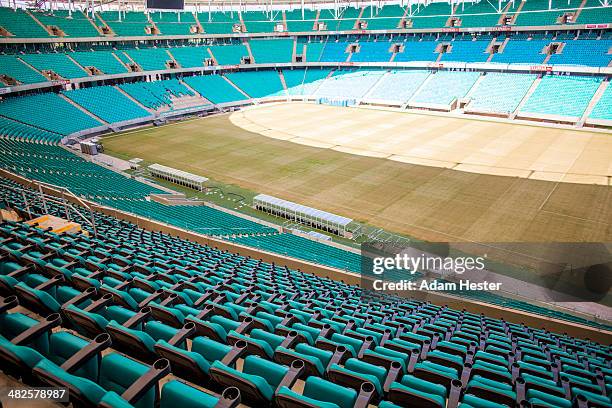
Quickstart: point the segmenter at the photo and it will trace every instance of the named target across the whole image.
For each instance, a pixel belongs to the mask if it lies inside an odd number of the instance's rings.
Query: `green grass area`
[[[284,221],[249,208],[253,195],[264,193],[352,218],[373,229],[379,227],[396,234],[421,240],[435,242],[578,242],[589,241],[612,242],[612,191],[606,186],[572,184],[478,174],[404,163],[383,159],[353,155],[332,150],[310,147],[267,137],[237,127],[230,122],[228,114],[144,129],[104,138],[103,143],[107,153],[126,159],[139,157],[150,163],[155,162],[210,178],[217,193],[199,196],[216,204],[283,225]],[[512,254],[498,261],[510,267],[504,273],[527,281],[538,282],[537,269],[524,264]],[[193,196],[198,194],[170,184],[165,185]],[[350,241],[334,238],[339,242],[356,245]]]

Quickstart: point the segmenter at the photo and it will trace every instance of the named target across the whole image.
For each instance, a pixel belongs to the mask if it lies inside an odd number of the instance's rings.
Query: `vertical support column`
[[[38,188],[41,198],[43,205],[44,210],[47,215],[48,213],[48,209],[45,197],[44,196],[42,189],[42,187],[39,183],[38,186]]]

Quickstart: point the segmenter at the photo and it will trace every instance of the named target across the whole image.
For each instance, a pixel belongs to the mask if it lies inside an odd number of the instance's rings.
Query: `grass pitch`
[[[608,186],[564,183],[472,173],[363,156],[303,145],[264,136],[236,126],[229,120],[228,114],[155,127],[104,138],[106,153],[126,158],[138,157],[204,176],[251,191],[265,193],[346,216],[402,234],[430,241],[525,242],[570,241],[595,241],[612,242],[612,188]],[[424,115],[423,121],[433,119]]]

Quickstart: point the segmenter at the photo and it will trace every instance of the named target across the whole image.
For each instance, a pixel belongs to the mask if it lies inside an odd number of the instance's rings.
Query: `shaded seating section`
[[[369,404],[382,407],[489,407],[522,405],[569,407],[580,401],[591,406],[611,406],[607,390],[612,386],[610,346],[432,303],[380,294],[367,294],[361,288],[148,230],[96,213],[97,236],[57,234],[24,224],[9,222],[0,223],[0,360],[3,370],[28,383],[69,386],[71,400],[82,406],[193,406],[235,406],[237,399],[250,406],[365,407]],[[3,200],[20,211],[19,195],[6,188],[0,190]],[[50,210],[61,215],[62,207],[54,204]],[[32,318],[21,312],[24,308],[35,312]],[[0,185],[14,184],[0,178]],[[170,373],[174,379],[159,381]],[[31,211],[43,210],[36,204]]]
[[[432,79],[425,84],[418,91],[410,100],[410,103],[424,104],[449,105],[455,100],[466,96],[480,75],[478,72],[459,72],[443,71],[433,74]]]
[[[192,31],[192,27],[196,25],[195,20],[189,23],[169,22],[156,22],[155,25],[156,25],[160,35],[187,35],[196,34],[196,31]],[[182,13],[186,15],[190,15],[193,20],[193,14],[189,13]],[[175,14],[173,13],[163,13],[166,14]]]
[[[63,135],[67,135],[72,133],[103,125],[63,99],[58,94],[50,93],[43,93],[26,96],[10,98],[0,102],[0,115],[21,122],[35,126],[41,129]],[[70,117],[70,121],[65,119]]]
[[[277,11],[275,12],[269,13],[258,11],[245,11],[241,11],[241,17],[247,32],[253,33],[264,32],[276,32],[275,28],[276,24],[282,23],[282,13]]]
[[[206,75],[202,76],[194,76],[184,78],[184,82],[187,84],[201,95],[213,103],[218,104],[247,100],[247,97],[239,91],[220,75]]]
[[[389,30],[398,28],[401,19],[405,13],[405,9],[399,5],[385,5],[379,8],[374,6],[369,6],[364,9],[361,20],[367,22],[367,30]]]
[[[168,69],[167,62],[173,60],[165,48],[144,48],[142,49],[128,49],[123,51],[144,70],[161,70]]]
[[[575,13],[582,3],[578,1],[569,3],[561,0],[554,0],[550,10],[548,0],[525,1],[518,15],[519,1],[510,4],[506,2],[494,3],[483,2],[452,4],[447,2],[413,3],[406,9],[399,5],[367,5],[363,9],[351,7],[340,9],[337,17],[332,9],[321,9],[318,22],[327,25],[327,31],[338,31],[363,30],[358,22],[367,24],[366,31],[402,29],[402,17],[415,29],[442,29],[450,27],[474,28],[499,26],[503,13],[497,9],[504,10],[507,17],[517,16],[513,24],[520,26],[557,26],[565,13]],[[191,28],[197,24],[193,13],[188,12],[158,12],[150,13],[151,22],[145,13],[129,11],[125,12],[109,11],[97,12],[91,24],[80,11],[75,11],[70,18],[66,10],[56,10],[53,14],[34,12],[43,24],[60,28],[69,37],[91,37],[102,36],[93,24],[101,28],[106,23],[117,36],[179,35],[186,36],[197,33]],[[206,34],[231,34],[235,31],[246,29],[247,33],[272,33],[280,30],[278,26],[283,24],[282,10],[262,11],[211,11],[197,13],[199,24]],[[49,33],[20,8],[17,12],[3,6],[0,10],[0,20],[7,31],[20,38],[49,38]],[[599,24],[612,22],[612,7],[597,0],[587,0],[577,20],[569,24]],[[286,30],[293,33],[318,31],[319,26],[313,27],[318,12],[308,9],[302,9],[285,10]]]
[[[235,44],[233,45],[217,45],[208,47],[218,65],[233,65],[242,64],[242,57],[248,57],[249,55],[247,48],[242,44]]]
[[[7,7],[0,7],[0,26],[6,30],[15,37],[22,38],[47,38],[51,36],[49,34],[45,29],[35,22],[27,12],[19,8],[15,10]]]
[[[299,9],[285,11],[285,16],[287,28],[287,31],[300,32],[313,31],[313,29],[317,13],[315,10],[303,9],[305,10]]]
[[[358,99],[364,96],[367,92],[380,78],[385,72],[381,70],[363,70],[349,71],[337,70],[326,80],[321,84],[315,92],[315,97],[351,99]]]
[[[176,79],[165,80],[152,82],[136,82],[128,84],[119,85],[119,87],[133,98],[145,106],[152,109],[157,109],[163,106],[173,107],[171,97],[191,96],[194,93]]]
[[[64,91],[63,94],[98,117],[108,123],[114,123],[136,119],[151,116],[150,113],[143,109],[123,94],[113,86],[96,86],[98,87],[85,88],[69,91]]]
[[[427,5],[423,3],[419,3],[412,6],[413,15],[409,18],[412,22],[412,28],[438,28],[445,27],[454,5],[444,2],[438,2],[434,3]]]
[[[575,11],[581,4],[577,2],[573,4],[560,0],[553,0],[550,3],[553,6],[549,10],[549,0],[535,0],[523,2],[523,6],[514,23],[520,26],[538,26],[553,25],[557,24],[557,20],[567,11],[568,12]]]
[[[494,4],[486,2],[476,2],[474,3],[460,3],[456,11],[456,15],[461,21],[460,28],[482,27],[494,27],[499,25],[501,14],[497,12],[497,4]],[[502,3],[502,7],[506,7],[506,4]]]
[[[293,53],[294,41],[290,39],[262,40],[251,39],[249,43],[255,62],[260,64],[273,63],[291,62]]]
[[[54,26],[59,28],[64,33],[66,37],[98,37],[101,35],[89,19],[80,11],[74,11],[70,17],[67,10],[55,10],[52,15],[45,12],[35,14],[36,18],[43,24],[47,26]]]
[[[211,57],[208,52],[207,47],[177,47],[168,49],[174,57],[180,66],[184,68],[200,67],[205,65],[205,61]]]
[[[220,12],[210,11],[212,12],[202,12],[198,13],[198,20],[203,28],[205,33],[214,34],[227,34],[233,32],[234,25],[240,24],[240,19],[238,11]]]
[[[0,55],[0,75],[5,75],[17,81],[22,84],[39,83],[48,81],[48,79],[39,73],[29,67],[20,60],[17,55]]]
[[[552,115],[576,119],[581,117],[600,84],[602,78],[592,77],[563,76],[553,75],[547,75],[542,78],[540,83],[520,111],[526,113]]]
[[[117,36],[142,36],[151,35],[146,31],[150,24],[147,17],[144,13],[140,12],[127,11],[121,12],[121,17],[118,11],[105,11],[96,13],[96,19],[101,26],[103,20]]]
[[[326,25],[326,31],[342,31],[353,30],[357,22],[356,18],[359,14],[358,10],[352,7],[348,7],[343,10],[339,10],[339,15],[337,19],[333,10],[327,10],[325,9],[321,10],[317,22],[322,23]]]
[[[283,91],[283,86],[280,80],[280,76],[276,70],[268,70],[264,71],[249,71],[230,73],[225,74],[226,77],[251,97],[256,98],[261,98],[274,95]]]
[[[85,71],[68,58],[66,54],[56,53],[52,53],[48,54],[25,54],[20,56],[21,59],[40,71],[44,71],[51,70],[56,74],[63,78],[69,79],[87,77],[88,75]]]
[[[428,71],[418,70],[395,71],[390,72],[377,83],[368,95],[368,100],[377,101],[388,101],[402,104],[407,102],[430,74]]]
[[[128,72],[127,68],[118,60],[112,51],[79,51],[68,54],[83,67],[94,67],[104,74],[119,74]]]
[[[288,96],[313,95],[316,90],[330,73],[332,71],[328,69],[312,68],[308,68],[306,69],[301,69],[283,70],[283,74],[287,88],[286,92]]]
[[[508,114],[514,112],[527,93],[537,76],[536,75],[497,73],[487,73],[479,83],[477,87],[470,97],[471,101],[468,107],[473,110]]]
[[[597,0],[586,0],[586,1],[575,23],[580,24],[588,24],[607,23],[612,21],[612,7],[603,7],[601,3]]]

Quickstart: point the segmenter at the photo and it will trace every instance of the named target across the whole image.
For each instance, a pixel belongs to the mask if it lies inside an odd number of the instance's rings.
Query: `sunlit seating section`
[[[112,51],[79,51],[68,54],[83,67],[95,67],[104,74],[110,75],[111,74],[119,74],[128,72],[127,68],[117,59]]]
[[[209,53],[207,47],[180,47],[170,48],[169,51],[178,63],[182,68],[186,68],[201,67],[205,65],[205,61],[211,58]]]
[[[4,7],[0,7],[0,26],[6,30],[15,37],[22,38],[48,38],[50,35],[46,30],[34,21],[30,15],[24,10],[20,8],[13,10],[12,8]]]
[[[255,62],[260,64],[271,63],[281,63],[292,62],[294,44],[294,40],[290,39],[277,39],[265,40],[251,39],[249,43]]]
[[[557,19],[563,15],[566,11],[570,12],[573,11],[579,7],[581,2],[576,0],[570,2],[562,0],[553,0],[550,2],[552,6],[549,10],[549,0],[529,0],[523,2],[523,6],[514,23],[519,26],[544,26],[557,24]]]
[[[64,135],[68,135],[72,133],[91,128],[101,126],[102,124],[63,99],[58,94],[52,93],[33,94],[35,95],[8,98],[0,103],[0,115],[49,131]],[[70,121],[65,119],[70,117]]]
[[[481,74],[477,72],[460,72],[442,71],[433,74],[431,79],[410,99],[410,103],[425,104],[450,105],[454,100],[465,97]]]
[[[316,62],[320,61],[326,44],[321,42],[309,42],[305,44],[306,48],[305,57],[304,62]],[[298,49],[302,44],[298,42]]]
[[[595,106],[589,115],[589,117],[595,119],[599,119],[612,120],[612,87],[608,85],[608,86]]]
[[[508,114],[514,112],[522,100],[537,77],[536,75],[520,74],[494,73],[487,73],[479,83],[476,89],[470,96],[471,101],[467,107],[471,110]]]
[[[123,84],[119,86],[125,92],[145,106],[152,109],[158,109],[163,106],[172,107],[172,97],[178,98],[184,96],[192,96],[193,92],[177,79],[164,80],[151,82],[136,82],[127,84]]]
[[[532,114],[540,114],[551,115],[576,119],[580,118],[583,114],[601,82],[601,78],[593,77],[565,76],[557,75],[546,75],[542,79],[535,91],[530,97],[520,111]]]
[[[63,92],[63,94],[79,105],[86,109],[97,117],[108,123],[115,123],[139,118],[150,117],[150,113],[143,109],[123,94],[118,90],[112,86],[99,86]]]
[[[351,57],[351,61],[356,62],[388,62],[393,54],[389,51],[391,47],[392,43],[387,41],[380,41],[378,42],[359,42],[359,52],[353,53]]]
[[[169,68],[167,62],[172,60],[171,56],[168,53],[166,48],[143,48],[141,49],[127,49],[123,51],[128,55],[145,71],[154,70],[164,70]]]
[[[0,75],[5,75],[17,81],[22,84],[39,83],[48,81],[48,79],[26,65],[15,55],[0,55]],[[4,86],[1,82],[0,86]]]
[[[380,8],[373,6],[369,6],[364,9],[361,20],[367,22],[367,30],[388,30],[397,29],[401,19],[405,12],[405,9],[399,5],[387,5]]]
[[[612,4],[608,4],[608,6],[603,6],[599,0],[587,0],[581,11],[575,23],[580,24],[591,24],[612,23]]]
[[[265,71],[250,71],[231,73],[226,73],[225,76],[248,95],[254,98],[261,98],[277,94],[284,89],[279,75],[276,70],[267,70]]]
[[[420,61],[435,61],[439,55],[436,50],[438,43],[434,41],[424,41],[407,41],[402,43],[403,47],[403,51],[396,54],[394,61],[397,62]]]
[[[361,70],[353,71],[349,71],[337,70],[319,86],[315,93],[315,97],[347,99],[358,99],[364,96],[367,92],[380,78],[384,73],[384,71]]]
[[[544,48],[551,43],[551,40],[534,40],[510,39],[501,53],[497,53],[493,55],[491,62],[504,63],[529,64],[542,64],[547,55],[544,52]]]
[[[451,51],[442,54],[441,61],[470,62],[485,62],[489,58],[490,54],[485,51],[489,43],[488,41],[469,41],[455,40],[450,43],[452,46]]]
[[[331,42],[327,41],[329,42],[324,43],[324,47],[320,57],[319,61],[324,62],[341,62],[345,61],[349,55],[347,52],[347,48],[351,44],[347,42]],[[307,48],[307,52],[311,53],[310,52]]]
[[[283,70],[283,74],[287,88],[286,93],[290,96],[306,96],[313,95],[316,90],[325,79],[331,73],[330,69],[310,68],[305,69],[293,69],[291,70],[287,69]]]
[[[428,5],[419,2],[417,5],[413,5],[412,9],[414,13],[411,17],[406,17],[412,21],[412,28],[416,28],[420,29],[425,28],[441,28],[445,27],[451,13],[456,3],[436,2]]]
[[[209,46],[210,51],[213,55],[218,65],[234,65],[241,64],[243,57],[248,57],[249,55],[247,48],[242,44],[234,44],[232,45],[219,45]]]
[[[285,15],[287,27],[287,30],[291,32],[300,32],[313,31],[315,21],[317,13],[316,11],[307,9],[303,10],[298,8],[294,10],[289,11],[285,11]]]
[[[419,70],[408,70],[404,71],[391,71],[386,75],[377,83],[369,94],[367,100],[370,101],[384,101],[393,102],[397,104],[402,104],[408,101],[425,80],[431,74],[427,71]]]
[[[222,75],[205,75],[201,76],[197,76],[187,77],[182,80],[202,96],[215,104],[220,104],[241,101],[248,99],[248,98],[227,81]]]
[[[52,14],[44,12],[35,14],[36,18],[43,24],[47,26],[55,26],[62,30],[67,37],[99,37],[101,34],[94,26],[90,20],[80,11],[74,11],[71,16],[67,10],[57,10]]]
[[[68,79],[87,77],[88,75],[85,71],[68,58],[66,54],[58,53],[46,53],[44,54],[25,54],[20,56],[20,58],[40,71],[45,71],[49,70],[63,78]]]
[[[612,40],[604,40],[580,39],[578,40],[572,40],[564,41],[565,44],[560,54],[553,54],[547,64],[558,65],[579,65],[592,66],[607,67],[612,59],[612,55],[607,53],[612,46]]]

